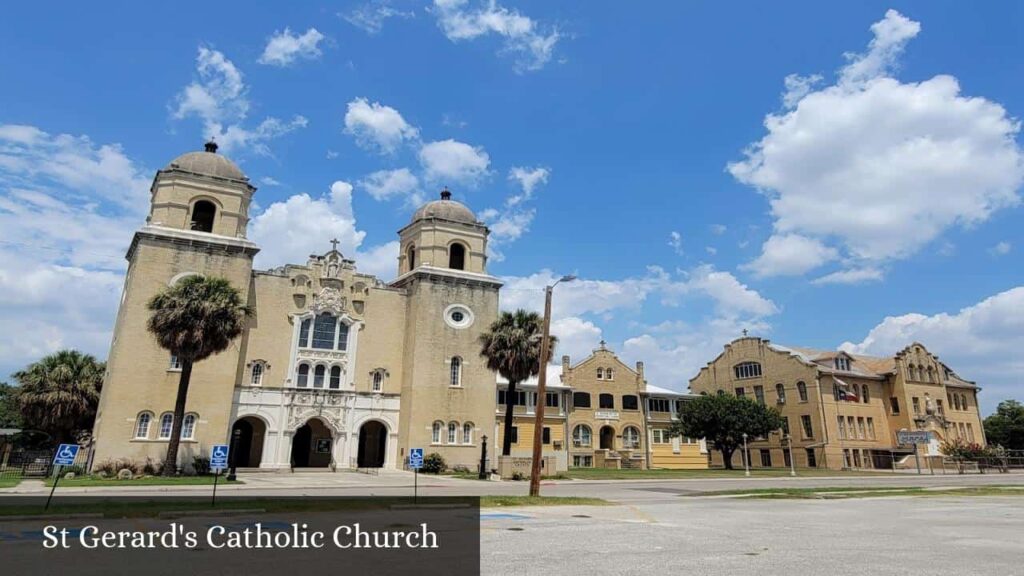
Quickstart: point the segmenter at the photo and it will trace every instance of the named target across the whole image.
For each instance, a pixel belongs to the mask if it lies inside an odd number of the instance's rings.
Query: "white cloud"
[[[681,235],[678,231],[671,231],[669,237],[668,245],[673,248],[673,251],[678,255],[684,255],[684,250],[682,244]]]
[[[194,117],[200,119],[203,124],[204,137],[216,139],[224,154],[237,150],[249,150],[262,155],[270,155],[268,141],[308,125],[306,117],[297,114],[291,121],[284,121],[274,117],[267,117],[254,128],[247,128],[241,124],[247,117],[250,106],[247,87],[239,69],[220,52],[202,46],[198,48],[197,65],[197,77],[176,96],[176,106],[172,111],[172,117],[179,120]]]
[[[401,197],[406,198],[407,204],[414,205],[422,204],[423,200],[418,179],[407,167],[393,170],[379,170],[368,175],[358,183],[363,188],[375,199],[381,201]]]
[[[426,178],[433,182],[458,183],[474,186],[487,176],[490,162],[490,158],[484,149],[450,139],[440,141],[435,141],[423,145],[419,152],[419,159],[424,169]]]
[[[319,45],[326,37],[312,26],[303,35],[294,35],[287,26],[284,31],[276,32],[271,36],[263,53],[258,60],[259,63],[283,67],[290,65],[299,59],[315,60],[323,54]]]
[[[365,98],[357,98],[348,103],[344,121],[346,133],[353,135],[360,146],[369,149],[375,149],[388,154],[393,153],[404,141],[414,141],[418,139],[418,129],[408,123],[396,109],[376,102],[371,103]]]
[[[559,341],[556,347],[553,363],[560,364],[561,355],[569,355],[574,363],[589,355],[602,339],[602,330],[592,322],[576,317],[566,317],[551,321],[551,334],[557,336]]]
[[[357,7],[348,13],[340,14],[346,21],[370,34],[377,34],[382,30],[385,20],[396,17],[403,18],[415,18],[415,12],[398,10],[393,8],[384,1],[373,1]]]
[[[260,179],[261,184],[266,187],[272,187],[279,186],[282,184],[271,176],[265,176]]]
[[[1019,352],[1024,343],[1024,287],[1015,287],[951,314],[945,313],[930,315],[915,313],[887,317],[870,331],[860,343],[845,342],[840,348],[851,352],[881,355],[890,355],[917,340],[940,358],[962,377],[976,381],[984,389],[980,397],[990,411],[1000,400],[1012,398],[1020,399],[1020,384],[1019,375],[1024,369],[1024,363]]]
[[[717,270],[711,265],[705,264],[695,268],[688,273],[688,278],[684,283],[670,285],[669,292],[673,292],[676,286],[682,286],[685,292],[702,294],[713,299],[719,314],[728,317],[744,316],[761,317],[773,315],[779,311],[776,305],[771,301],[763,297],[756,291],[738,281],[731,273]]]
[[[509,197],[506,202],[506,206],[514,206],[532,198],[533,192],[536,187],[547,183],[551,172],[549,168],[543,167],[512,167],[509,172],[509,179],[518,182],[522,190],[521,194],[514,195]]]
[[[712,246],[705,246],[705,250],[710,256],[714,256],[717,255],[718,249]]]
[[[454,42],[474,39],[490,34],[496,34],[504,38],[503,52],[511,53],[515,59],[515,69],[518,73],[542,69],[552,58],[556,44],[561,37],[557,29],[553,28],[543,31],[537,22],[513,9],[508,9],[491,0],[478,7],[470,7],[470,0],[434,0],[433,11],[438,19],[438,24],[448,39]]]
[[[1012,246],[1009,242],[1005,241],[1000,241],[989,250],[994,255],[1000,256],[1008,254],[1012,250]]]
[[[355,256],[357,268],[360,272],[374,275],[383,280],[393,279],[397,275],[399,250],[399,242],[395,240],[386,243],[370,247],[364,251],[357,250]]]
[[[722,224],[713,224],[709,227],[713,235],[719,236],[725,233],[728,229],[726,225]]]
[[[812,281],[813,284],[821,285],[826,284],[857,284],[874,281],[881,281],[884,277],[884,273],[882,269],[871,267],[853,268],[834,272],[818,278]]]
[[[827,246],[819,240],[796,234],[786,234],[784,235],[773,235],[762,245],[762,253],[758,258],[741,268],[753,271],[757,277],[765,277],[783,275],[800,275],[825,263],[834,260],[838,257],[838,250]]]
[[[62,347],[74,347],[103,358],[107,352],[125,267],[124,252],[135,229],[144,222],[151,172],[130,159],[117,144],[96,145],[87,137],[48,133],[34,126],[0,125],[0,259],[0,349],[0,375],[8,373]]]
[[[523,236],[529,229],[536,214],[536,209],[526,207],[525,203],[532,199],[535,189],[547,183],[551,173],[550,168],[540,167],[531,168],[525,167],[512,167],[507,178],[519,184],[520,190],[507,197],[501,209],[489,208],[479,212],[479,218],[489,225],[490,231],[488,254],[491,259],[499,262],[504,260],[503,248]]]
[[[1021,126],[998,104],[981,97],[962,96],[957,79],[943,74],[921,82],[902,82],[890,76],[906,43],[918,33],[921,26],[892,11],[872,27],[874,37],[865,53],[847,55],[848,64],[840,70],[835,84],[815,90],[810,80],[786,82],[791,106],[765,118],[766,135],[747,149],[745,159],[727,166],[736,179],[757,188],[769,198],[775,233],[751,268],[763,274],[780,273],[801,274],[835,258],[838,248],[865,267],[909,256],[953,226],[970,226],[984,221],[995,211],[1019,203],[1018,189],[1024,180],[1024,155],[1015,140]],[[769,252],[795,246],[794,237],[799,237],[815,252],[804,257],[791,253],[779,272],[772,269],[780,256]]]

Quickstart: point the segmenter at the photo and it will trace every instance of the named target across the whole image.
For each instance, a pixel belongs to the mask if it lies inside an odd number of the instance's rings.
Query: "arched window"
[[[372,378],[372,391],[377,392],[382,391],[384,376],[384,371],[378,370],[373,373]]]
[[[197,418],[195,414],[186,414],[182,422],[181,435],[181,439],[190,440],[194,439],[195,435],[195,426]]]
[[[450,386],[455,387],[461,386],[461,375],[462,359],[458,356],[451,357],[450,366]]]
[[[298,369],[297,380],[297,387],[304,388],[308,386],[309,369],[309,365],[305,364],[301,364]]]
[[[457,444],[457,432],[459,428],[458,423],[453,421],[448,424],[447,444]]]
[[[314,321],[311,343],[311,347],[317,349],[324,349],[331,350],[335,348],[335,340],[337,325],[337,318],[330,314],[319,314]]]
[[[443,423],[439,421],[435,421],[432,426],[432,440],[431,440],[433,444],[441,444],[441,432],[443,427]]]
[[[136,423],[134,437],[137,439],[147,439],[148,437],[150,424],[152,419],[152,414],[148,412],[143,412],[138,415]]]
[[[459,270],[465,270],[465,263],[466,249],[464,245],[460,243],[452,243],[449,248],[449,268]]]
[[[592,432],[590,427],[586,425],[580,424],[573,429],[573,443],[574,447],[590,447],[592,443]]]
[[[797,383],[797,387],[799,399],[800,402],[808,402],[808,397],[807,388],[805,382],[801,381]]]
[[[463,430],[462,443],[468,445],[473,444],[473,424],[468,422],[463,425]]]
[[[309,347],[309,336],[312,324],[312,318],[307,318],[302,321],[300,326],[299,343],[299,347]]]
[[[628,426],[623,431],[623,445],[624,449],[638,449],[640,445],[640,434],[638,429],[632,426]]]
[[[190,229],[194,231],[207,232],[212,232],[216,213],[216,207],[212,202],[205,200],[200,200],[193,205],[190,225]]]
[[[782,383],[777,383],[775,387],[777,396],[777,403],[781,405],[786,403],[786,394],[784,386]]]
[[[591,408],[591,398],[589,393],[583,392],[573,392],[573,406],[576,408]]]
[[[173,414],[169,412],[161,415],[158,437],[160,439],[169,439],[171,436],[173,425]]]
[[[605,372],[605,379],[608,380],[613,380],[613,369],[611,368],[607,368]]]
[[[599,408],[604,409],[614,409],[614,396],[611,394],[603,393],[599,395]]]
[[[264,364],[261,362],[253,362],[251,370],[251,377],[250,384],[253,386],[261,386],[264,369]]]
[[[326,372],[326,367],[322,365],[317,365],[314,370],[313,388],[323,388]]]
[[[596,373],[596,377],[599,381],[604,379],[604,372],[603,368],[597,368]]]
[[[736,379],[758,378],[762,375],[761,365],[756,362],[744,362],[734,366],[734,374]]]
[[[339,389],[341,381],[341,368],[338,366],[331,367],[329,385],[330,389]]]
[[[411,272],[416,266],[416,259],[415,246],[410,244],[407,249],[408,268]]]
[[[863,403],[868,403],[870,400],[870,390],[868,385],[864,384],[862,387],[862,395],[861,395]]]

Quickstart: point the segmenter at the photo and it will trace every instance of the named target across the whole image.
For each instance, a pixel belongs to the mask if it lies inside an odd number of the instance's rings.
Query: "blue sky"
[[[147,188],[153,172],[212,133],[259,187],[250,235],[264,246],[258,266],[298,262],[336,236],[363,269],[391,277],[396,235],[416,204],[447,185],[494,229],[490,271],[506,279],[503,305],[538,307],[543,285],[553,276],[574,271],[582,281],[557,288],[555,330],[576,359],[605,339],[629,360],[645,360],[652,384],[678,389],[743,328],[781,343],[888,354],[918,339],[965,376],[980,382],[986,411],[1003,398],[1024,396],[1020,378],[1024,325],[1020,188],[1024,173],[1018,118],[1024,113],[1022,7],[1017,3],[895,2],[661,3],[404,1],[272,6],[237,3],[59,5],[42,2],[7,7],[0,31],[0,286],[0,374],[6,374],[61,346],[77,346],[104,357],[122,280],[124,249],[148,208]]]

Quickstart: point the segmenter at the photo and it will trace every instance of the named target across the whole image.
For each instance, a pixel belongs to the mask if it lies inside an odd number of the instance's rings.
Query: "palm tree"
[[[156,338],[160,346],[176,356],[181,366],[181,370],[174,411],[172,429],[162,473],[167,477],[176,474],[178,448],[193,364],[225,350],[234,338],[242,333],[250,309],[243,304],[241,294],[226,279],[188,276],[153,297],[148,304],[151,314],[147,328]]]
[[[49,434],[55,442],[64,443],[77,440],[78,433],[91,429],[96,412],[106,364],[96,360],[93,356],[73,350],[62,350],[45,357],[13,375],[20,385],[16,393],[16,403],[26,426],[31,426]]]
[[[486,359],[488,368],[501,374],[508,382],[504,423],[502,455],[506,456],[510,455],[512,440],[510,432],[512,428],[516,390],[518,384],[539,373],[541,368],[540,353],[543,318],[536,313],[520,309],[513,312],[503,312],[491,325],[488,332],[480,336],[481,356]],[[557,338],[553,336],[550,339],[549,356],[542,362],[545,366],[553,355]]]

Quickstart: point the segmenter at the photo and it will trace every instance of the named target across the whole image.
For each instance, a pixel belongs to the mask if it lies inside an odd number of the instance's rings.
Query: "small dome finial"
[[[451,200],[451,192],[446,188],[448,187],[444,187],[440,194],[440,198],[443,200]]]
[[[218,145],[212,137],[210,140],[205,143],[204,148],[206,152],[211,153],[216,153],[218,149]]]

